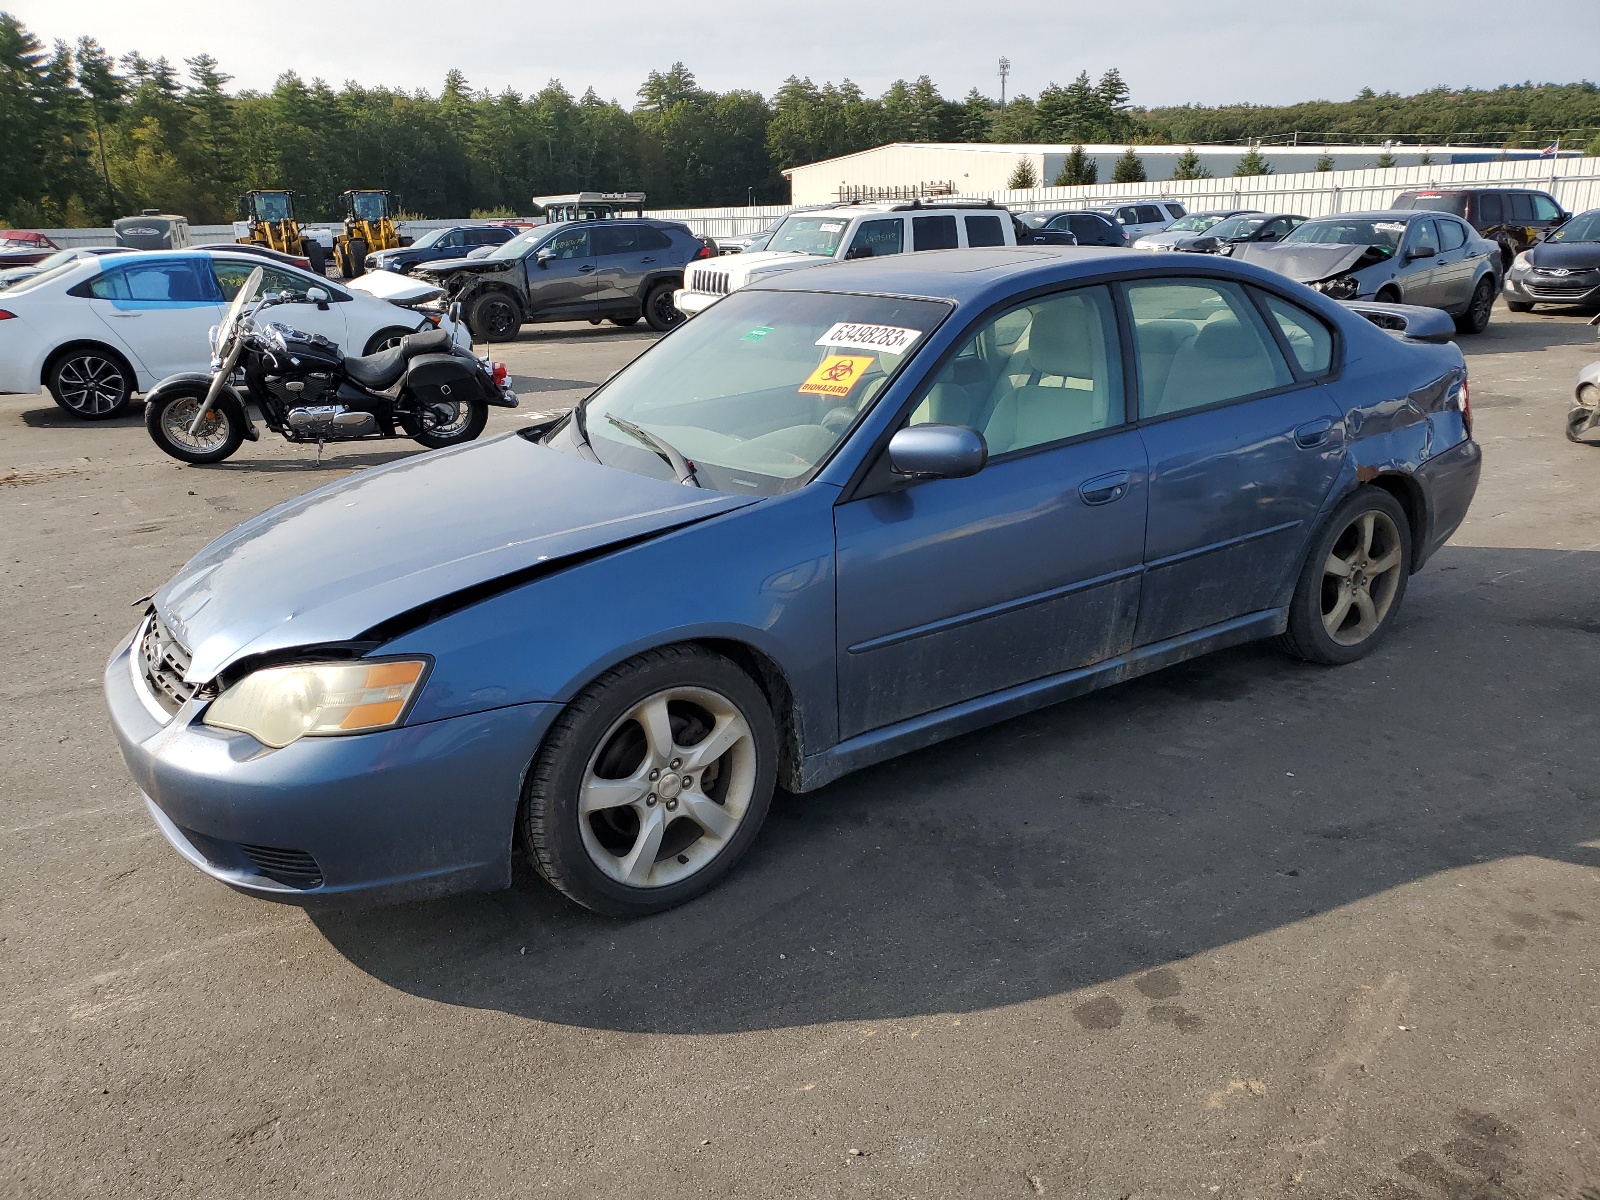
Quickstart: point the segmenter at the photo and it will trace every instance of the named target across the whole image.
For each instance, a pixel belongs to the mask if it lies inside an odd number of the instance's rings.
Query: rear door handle
[[[642,263],[649,264],[654,262],[656,260],[653,257],[647,256],[640,260]]]
[[[1328,439],[1334,423],[1331,418],[1323,418],[1298,426],[1293,433],[1297,446],[1304,449],[1315,448],[1325,443]]]
[[[1084,503],[1091,506],[1103,505],[1119,499],[1125,494],[1130,477],[1130,471],[1120,471],[1096,477],[1079,485],[1079,495]]]
[[[578,268],[578,273],[582,273],[586,274],[592,272],[596,269],[591,265],[585,265]]]

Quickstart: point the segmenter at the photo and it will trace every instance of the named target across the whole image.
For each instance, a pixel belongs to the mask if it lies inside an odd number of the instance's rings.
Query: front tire
[[[646,295],[643,306],[643,315],[650,328],[658,332],[665,332],[683,322],[684,316],[677,308],[673,301],[674,286],[669,282],[663,282],[653,286]]]
[[[1332,665],[1352,662],[1371,652],[1386,634],[1401,606],[1413,559],[1409,521],[1397,499],[1379,487],[1365,486],[1353,493],[1331,514],[1312,544],[1290,605],[1288,627],[1280,642],[1288,652],[1307,661]]]
[[[368,252],[368,243],[363,239],[352,239],[347,244],[347,256],[349,264],[350,273],[346,278],[355,278],[361,276],[365,270],[364,262]]]
[[[610,323],[617,327],[626,328],[637,325],[641,318],[637,316],[629,317],[617,317],[609,318]]]
[[[1508,300],[1504,302],[1509,312],[1524,313],[1531,312],[1534,306],[1531,302]]]
[[[487,292],[474,299],[467,315],[467,324],[474,339],[488,343],[507,342],[515,339],[520,329],[522,316],[519,305],[512,297],[500,292]]]
[[[769,809],[776,778],[777,739],[774,719],[761,689],[731,661],[702,647],[680,646],[647,652],[608,671],[578,695],[558,719],[528,775],[520,826],[537,870],[552,885],[580,905],[614,917],[640,916],[674,907],[706,892],[730,871],[752,844]]]
[[[1455,319],[1456,328],[1459,333],[1467,335],[1477,335],[1483,333],[1488,327],[1495,298],[1495,289],[1493,279],[1486,277],[1479,282],[1465,311]]]
[[[397,346],[403,338],[416,331],[411,329],[399,327],[392,327],[381,330],[373,335],[367,342],[363,351],[363,357]]]
[[[319,276],[325,276],[327,263],[326,251],[319,241],[307,239],[303,241],[304,256],[309,262],[312,273]]]
[[[192,465],[208,465],[224,461],[237,451],[244,437],[245,415],[238,401],[226,394],[217,397],[199,434],[188,432],[195,416],[204,402],[206,390],[200,387],[165,393],[145,406],[145,425],[152,439],[165,454]]]
[[[54,360],[46,372],[46,386],[55,402],[63,410],[80,419],[94,421],[113,418],[125,412],[131,399],[135,377],[127,363],[114,353],[97,347],[83,347],[67,351]]]

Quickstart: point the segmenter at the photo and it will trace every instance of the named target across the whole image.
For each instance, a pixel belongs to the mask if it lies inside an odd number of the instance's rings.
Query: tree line
[[[1136,107],[1117,69],[998,103],[974,89],[959,101],[945,98],[928,76],[896,83],[874,98],[855,85],[791,77],[769,98],[751,90],[709,91],[681,63],[648,75],[629,108],[589,90],[577,98],[555,79],[536,92],[476,90],[458,70],[448,72],[438,93],[347,84],[338,89],[285,70],[269,91],[233,91],[220,63],[204,53],[177,65],[133,51],[116,55],[89,36],[47,47],[14,17],[0,14],[0,223],[18,226],[96,226],[147,207],[185,214],[197,224],[233,220],[239,194],[250,189],[293,189],[306,219],[335,219],[339,193],[349,188],[389,188],[406,211],[419,216],[502,215],[528,211],[531,196],[588,189],[644,191],[657,207],[783,203],[788,191],[781,169],[895,142],[953,141],[1181,144],[1240,142],[1294,130],[1326,140],[1493,140],[1496,145],[1543,145],[1560,133],[1565,145],[1600,144],[1600,91],[1594,84],[1516,85],[1477,91],[1436,90],[1409,97],[1365,91],[1349,102],[1318,101],[1292,106]],[[1143,164],[1132,151],[1117,165],[1117,177],[1143,178]],[[1079,155],[1068,164],[1079,172],[1094,165]]]

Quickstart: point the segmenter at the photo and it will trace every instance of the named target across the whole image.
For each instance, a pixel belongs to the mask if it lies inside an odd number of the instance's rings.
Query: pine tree
[[[1176,180],[1190,180],[1208,178],[1212,177],[1210,172],[1201,164],[1198,154],[1191,147],[1177,160],[1172,178]]]
[[[1386,149],[1377,158],[1374,165],[1378,168],[1391,168],[1395,166],[1397,161],[1394,155]]]
[[[1252,147],[1245,156],[1241,158],[1233,173],[1234,177],[1242,177],[1259,176],[1272,174],[1272,169],[1269,163],[1260,153],[1258,148]]]
[[[1007,188],[1013,190],[1025,190],[1037,188],[1039,184],[1039,179],[1031,159],[1025,157],[1019,159],[1007,182]]]
[[[963,101],[958,119],[958,128],[961,139],[966,142],[987,142],[990,138],[994,121],[995,103],[982,95],[975,86],[969,92]]]
[[[1082,145],[1075,145],[1064,159],[1062,166],[1054,182],[1054,186],[1085,186],[1097,184],[1098,179],[1098,169],[1095,160],[1089,157]]]
[[[1324,153],[1317,160],[1313,169],[1317,172],[1330,172],[1334,170],[1334,161],[1331,155]]]
[[[1117,183],[1146,182],[1148,177],[1143,161],[1130,144],[1114,164],[1112,182]]]

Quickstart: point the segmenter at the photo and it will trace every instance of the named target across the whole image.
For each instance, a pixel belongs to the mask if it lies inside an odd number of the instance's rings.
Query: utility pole
[[[1008,57],[1003,56],[998,59],[998,74],[1000,82],[1000,107],[1004,108],[1006,101],[1006,82],[1011,69],[1011,63]]]

